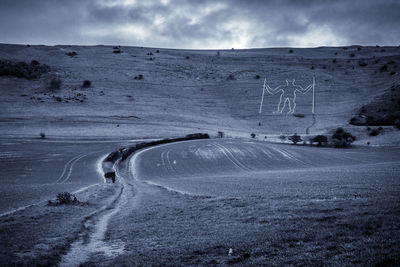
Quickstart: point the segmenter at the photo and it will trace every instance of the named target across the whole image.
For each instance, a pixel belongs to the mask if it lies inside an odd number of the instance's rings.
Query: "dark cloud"
[[[357,0],[353,1],[341,0],[337,1],[313,0],[223,0],[219,1],[213,0],[160,0],[156,1],[124,0],[74,0],[70,1],[54,0],[0,0],[0,42],[13,43],[70,44],[113,44],[181,48],[240,48],[282,46],[328,46],[358,44],[367,45],[400,45],[400,32],[397,28],[400,21],[400,0]]]

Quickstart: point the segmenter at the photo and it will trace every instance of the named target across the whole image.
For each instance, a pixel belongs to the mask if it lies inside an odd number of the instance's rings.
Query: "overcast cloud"
[[[288,46],[298,47],[335,46],[358,44],[365,45],[400,45],[400,0],[341,0],[337,1],[319,0],[276,0],[272,1],[250,0],[129,0],[0,0],[0,43],[59,44],[101,44],[200,49],[246,48]]]

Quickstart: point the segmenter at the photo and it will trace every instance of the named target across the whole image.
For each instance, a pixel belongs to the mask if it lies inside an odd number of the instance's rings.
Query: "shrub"
[[[141,74],[138,75],[133,78],[137,80],[142,80],[143,79],[143,75]]]
[[[314,137],[310,140],[310,143],[311,145],[316,142],[317,144],[318,142],[318,146],[326,146],[328,142],[328,138],[326,136],[322,135],[318,135]]]
[[[293,114],[294,117],[303,118],[306,116],[304,114],[296,113],[298,114]]]
[[[334,59],[333,58],[332,63],[336,63],[337,61],[338,60]]]
[[[284,135],[280,135],[279,138],[283,143],[286,139],[286,136]]]
[[[160,51],[158,50],[156,50],[156,53],[160,53]]]
[[[396,119],[395,122],[395,127],[400,130],[400,119]]]
[[[89,88],[91,85],[91,81],[89,80],[84,80],[82,86],[84,88]]]
[[[251,133],[251,137],[254,138],[256,137],[256,134],[255,133]]]
[[[348,56],[353,57],[355,57],[355,55],[356,54],[352,53]]]
[[[78,203],[76,196],[68,192],[57,193],[57,198],[58,204],[69,204]]]
[[[71,57],[73,57],[79,54],[74,51],[71,52],[64,53],[67,55]]]
[[[46,135],[45,137],[45,133],[41,132],[40,135],[41,139],[45,139]]]
[[[337,128],[336,132],[332,135],[332,139],[334,147],[339,148],[345,148],[350,146],[352,142],[356,139],[351,133],[344,131],[344,129],[340,127],[341,128]]]
[[[293,135],[288,137],[289,140],[293,142],[294,145],[298,144],[297,143],[302,141],[302,140],[301,136],[297,135],[297,133],[296,133]]]
[[[227,78],[227,80],[235,80],[235,76],[232,74],[230,74]]]
[[[388,70],[388,65],[387,64],[383,64],[385,65],[381,66],[380,70],[379,68],[380,72],[387,72]]]
[[[186,56],[186,59],[190,59],[190,57],[188,56]]]
[[[0,76],[12,76],[20,78],[30,79],[34,79],[38,78],[43,74],[44,74],[50,71],[50,67],[44,64],[42,65],[37,61],[36,60],[32,60],[30,64],[29,64],[25,62],[17,62],[5,60],[0,60]]]
[[[289,53],[293,53],[293,50],[291,49],[290,48]]]
[[[364,67],[368,65],[367,63],[360,61],[359,64],[359,66]]]
[[[379,133],[378,129],[372,129],[372,131],[370,131],[369,135],[372,136],[377,136]]]
[[[152,52],[148,52],[147,55],[153,55],[153,53]]]
[[[256,79],[260,79],[261,78],[260,75],[256,75],[255,77]]]
[[[49,88],[51,89],[55,89],[53,90],[60,89],[61,87],[62,82],[61,79],[55,78],[54,78],[50,81]]]

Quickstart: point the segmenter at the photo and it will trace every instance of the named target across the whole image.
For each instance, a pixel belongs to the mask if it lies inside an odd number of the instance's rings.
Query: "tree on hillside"
[[[357,138],[350,133],[343,130],[340,126],[332,136],[332,140],[334,147],[339,148],[345,148],[350,146],[352,142],[354,142],[356,139]]]
[[[301,136],[297,135],[297,133],[296,133],[293,135],[288,137],[289,140],[293,142],[294,145],[298,144],[297,143],[302,141],[302,140]]]
[[[328,138],[326,136],[322,135],[318,135],[314,137],[310,140],[310,143],[311,145],[316,142],[317,144],[318,142],[318,146],[323,146],[321,145],[325,146],[328,142]]]

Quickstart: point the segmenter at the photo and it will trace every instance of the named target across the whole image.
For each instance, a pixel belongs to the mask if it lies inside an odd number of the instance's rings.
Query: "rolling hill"
[[[122,138],[179,136],[193,132],[209,132],[212,136],[221,130],[229,136],[249,137],[253,131],[257,136],[287,134],[315,134],[329,132],[340,126],[348,127],[357,133],[366,135],[364,126],[352,126],[348,124],[350,119],[360,113],[362,106],[387,106],[387,101],[380,100],[390,94],[394,104],[387,112],[397,112],[400,106],[399,77],[400,47],[359,47],[279,48],[236,50],[182,50],[133,47],[91,46],[40,46],[0,44],[0,59],[7,64],[15,64],[21,61],[31,64],[47,65],[50,69],[37,77],[27,79],[3,73],[0,77],[0,136],[38,137],[40,132],[45,132],[48,137],[69,138]],[[265,94],[262,112],[259,113],[264,77],[272,88],[285,84],[286,79],[295,79],[297,84],[305,87],[310,84],[315,75],[315,124],[312,112],[312,90],[304,94],[297,94],[295,113],[289,115],[287,105],[281,114],[275,114],[280,95]],[[90,86],[82,87],[83,80],[90,80]],[[387,132],[395,132],[394,127],[388,127]],[[57,79],[61,84],[57,86]]]

